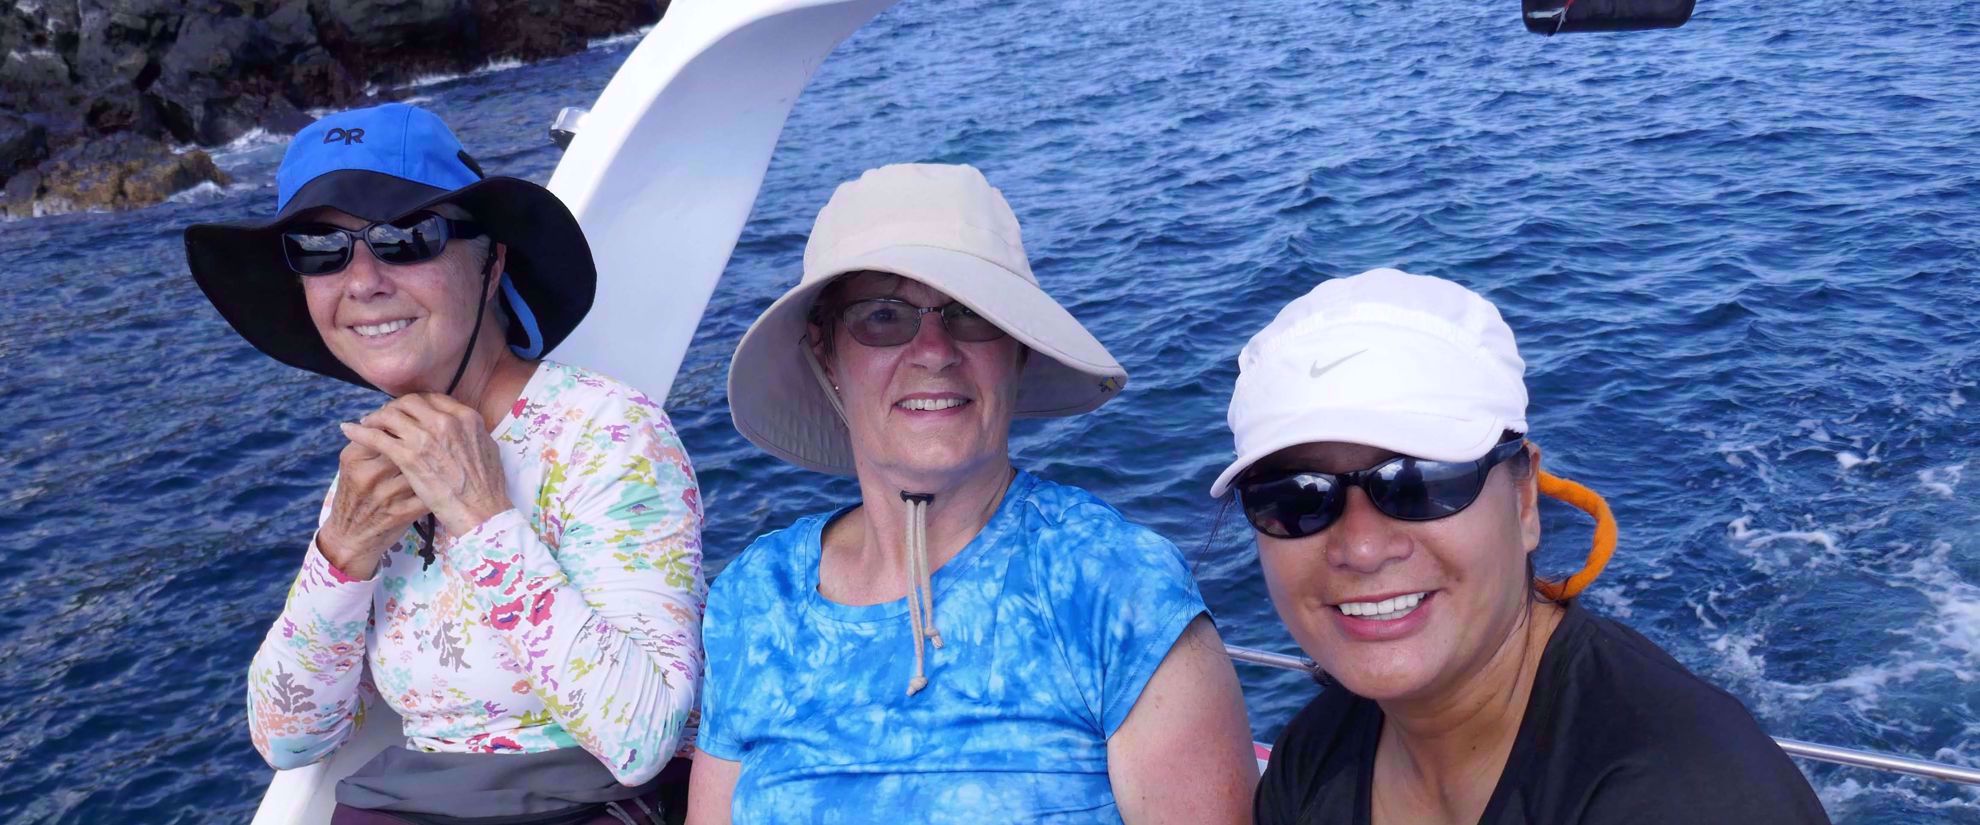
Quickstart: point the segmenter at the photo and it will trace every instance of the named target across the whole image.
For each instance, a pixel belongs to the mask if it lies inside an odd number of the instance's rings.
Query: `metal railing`
[[[1905,774],[1949,782],[1980,785],[1980,768],[1975,768],[1856,749],[1775,737],[1775,741],[1789,755],[1819,761]],[[1290,671],[1311,674],[1318,668],[1310,659],[1226,644],[1226,652],[1233,660]]]

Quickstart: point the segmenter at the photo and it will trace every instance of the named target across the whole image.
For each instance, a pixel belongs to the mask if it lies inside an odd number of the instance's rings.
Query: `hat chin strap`
[[[471,360],[486,313],[482,308],[491,278],[496,255],[492,245],[481,269],[480,287],[477,293],[475,320],[466,348],[445,391],[450,396],[458,387]],[[422,571],[430,568],[436,557],[434,546],[435,524],[433,515],[429,513],[422,519],[417,531],[421,539],[421,545],[418,554],[422,561]]]
[[[809,336],[800,339],[800,345],[803,349],[804,360],[843,425],[848,419],[835,386],[825,371],[811,347]]]
[[[539,324],[533,312],[518,291],[513,278],[505,272],[500,280],[502,292],[508,302],[510,310],[528,341],[526,346],[510,345],[511,351],[525,360],[535,360],[543,354],[544,341]]]
[[[481,270],[480,286],[475,306],[475,320],[466,348],[446,389],[446,394],[451,395],[457,388],[471,359],[486,313],[481,305],[486,298],[487,291],[496,257],[492,246]]]

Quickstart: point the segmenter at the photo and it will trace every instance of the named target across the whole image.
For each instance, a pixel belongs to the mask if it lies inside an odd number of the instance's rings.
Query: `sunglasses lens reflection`
[[[439,255],[448,239],[445,221],[435,214],[423,213],[396,224],[377,224],[369,228],[366,237],[372,252],[383,261],[394,264],[408,264],[426,261]]]
[[[282,239],[286,261],[294,272],[303,275],[327,274],[341,270],[347,264],[351,251],[351,239],[348,234],[334,227],[305,227],[283,233]]]

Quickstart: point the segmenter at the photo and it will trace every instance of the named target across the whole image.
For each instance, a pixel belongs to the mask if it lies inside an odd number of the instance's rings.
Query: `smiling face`
[[[917,479],[929,489],[940,488],[940,481],[1008,460],[1008,435],[1015,407],[1023,347],[1009,335],[985,342],[958,341],[950,336],[936,313],[924,314],[915,337],[903,345],[876,348],[858,343],[841,323],[831,323],[831,345],[814,344],[813,352],[838,390],[850,433],[856,464],[862,475],[876,469],[901,478]],[[830,313],[859,300],[883,297],[901,299],[919,308],[950,304],[952,298],[915,280],[879,273],[851,274],[824,292],[820,300]],[[814,324],[810,340],[820,342],[824,331]]]
[[[396,265],[380,262],[360,240],[346,269],[330,275],[301,276],[309,312],[319,335],[336,358],[370,383],[393,396],[422,391],[445,391],[466,347],[478,311],[490,314],[483,322],[483,332],[500,329],[494,318],[494,298],[476,299],[485,244],[451,239],[440,256],[418,264]],[[367,222],[337,210],[325,210],[304,215],[301,222],[325,223],[353,230],[363,229]]]
[[[1256,532],[1260,559],[1275,608],[1299,644],[1326,672],[1355,694],[1378,701],[1411,700],[1444,695],[1480,671],[1513,637],[1531,603],[1527,559],[1539,540],[1537,487],[1531,470],[1517,459],[1494,466],[1479,497],[1465,510],[1435,521],[1410,522],[1389,518],[1374,507],[1363,490],[1351,487],[1343,516],[1318,534],[1285,540]],[[1328,443],[1292,446],[1258,462],[1261,470],[1297,469],[1339,473],[1369,468],[1396,454],[1361,445]]]

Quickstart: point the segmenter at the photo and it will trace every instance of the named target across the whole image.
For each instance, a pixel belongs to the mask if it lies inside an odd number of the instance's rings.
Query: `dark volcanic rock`
[[[540,59],[581,50],[591,40],[656,22],[667,6],[662,0],[22,0],[0,4],[0,180],[6,180],[6,210],[18,215],[21,192],[44,193],[50,209],[66,202],[77,208],[122,208],[144,204],[159,184],[213,179],[189,154],[167,163],[148,151],[136,163],[158,174],[135,172],[112,153],[69,150],[101,142],[127,151],[169,140],[210,145],[224,143],[256,127],[282,134],[306,126],[308,108],[362,105],[367,84],[390,86],[426,73],[467,71],[499,58]]]
[[[230,140],[256,127],[294,129],[297,107],[289,98],[294,70],[306,58],[325,65],[313,65],[326,82],[311,81],[308,86],[321,86],[331,104],[353,97],[359,87],[345,75],[324,71],[332,66],[309,27],[304,0],[288,0],[277,4],[267,16],[257,17],[246,14],[189,16],[183,22],[176,38],[158,60],[158,76],[146,94],[156,100],[165,127],[176,139],[210,145]]]
[[[45,156],[47,151],[45,127],[17,115],[0,111],[0,178],[9,177],[18,170],[31,167]]]
[[[194,150],[178,155],[162,142],[125,131],[68,147],[44,163],[37,172],[16,176],[24,179],[34,174],[39,180],[34,192],[18,192],[10,180],[6,209],[12,217],[32,216],[35,200],[48,212],[134,208],[160,202],[174,193],[208,181],[223,185],[229,181],[204,151]],[[16,197],[25,195],[28,202],[20,203]]]
[[[468,0],[311,0],[310,6],[317,24],[317,37],[357,76],[392,83],[443,67],[473,64],[484,58]]]
[[[317,36],[354,74],[374,83],[392,84],[437,71],[457,71],[476,67],[498,58],[540,59],[580,51],[591,39],[655,23],[666,5],[654,0],[308,0],[317,24]]]
[[[593,39],[656,23],[664,9],[663,3],[616,0],[501,0],[481,5],[477,21],[482,41],[496,47],[490,57],[513,57],[532,60],[580,51]]]

